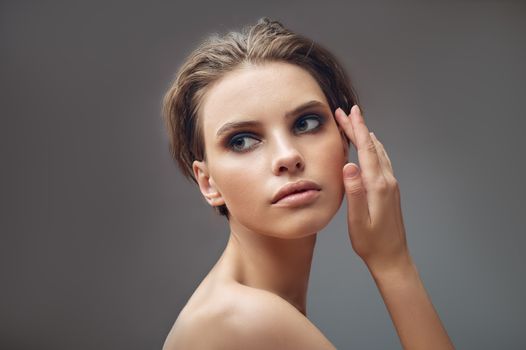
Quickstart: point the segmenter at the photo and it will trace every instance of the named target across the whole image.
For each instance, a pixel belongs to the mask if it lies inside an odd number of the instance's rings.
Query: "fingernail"
[[[356,106],[356,110],[360,115],[361,113],[361,111],[358,105],[354,105]]]
[[[345,176],[346,178],[350,178],[354,177],[358,174],[359,170],[359,169],[356,165],[352,164],[348,166],[347,166],[345,170]]]

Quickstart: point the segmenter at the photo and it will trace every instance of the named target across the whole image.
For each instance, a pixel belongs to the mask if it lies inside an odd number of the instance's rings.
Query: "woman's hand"
[[[393,172],[391,162],[381,142],[368,130],[358,105],[354,105],[348,117],[341,108],[336,109],[335,116],[338,123],[352,142],[357,150],[359,162],[361,169],[354,163],[347,163],[343,169],[343,175],[348,207],[348,227],[349,235],[353,249],[362,259],[372,272],[383,272],[412,264],[407,244],[401,209],[399,187]]]
[[[353,170],[360,170],[354,163],[345,164],[343,174],[348,204],[348,229],[353,249],[364,261],[372,274],[399,336],[404,349],[455,349],[434,308],[409,254],[401,210],[399,188],[388,156],[383,146],[368,129],[357,105],[354,105],[349,117],[339,108],[335,114],[336,120],[357,149],[359,162],[362,169],[353,175]]]

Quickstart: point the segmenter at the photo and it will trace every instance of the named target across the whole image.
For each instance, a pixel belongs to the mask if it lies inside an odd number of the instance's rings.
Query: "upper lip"
[[[297,192],[309,190],[320,190],[320,186],[316,183],[312,181],[308,180],[300,180],[293,183],[288,183],[279,189],[273,197],[272,204],[276,203],[278,201],[284,197],[290,194]]]

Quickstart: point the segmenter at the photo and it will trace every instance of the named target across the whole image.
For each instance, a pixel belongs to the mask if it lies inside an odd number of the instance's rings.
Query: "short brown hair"
[[[286,28],[278,21],[263,16],[255,25],[245,26],[240,32],[232,31],[222,36],[216,33],[209,36],[187,58],[178,71],[175,79],[163,99],[163,115],[170,139],[169,151],[185,177],[197,183],[192,170],[193,160],[206,160],[201,118],[199,111],[204,95],[211,84],[219,80],[227,73],[247,64],[260,64],[273,61],[287,62],[304,68],[315,78],[325,95],[332,111],[339,107],[348,112],[354,104],[358,104],[358,97],[345,71],[334,56],[325,48],[311,40]],[[229,213],[226,205],[220,205],[217,210],[229,220]]]

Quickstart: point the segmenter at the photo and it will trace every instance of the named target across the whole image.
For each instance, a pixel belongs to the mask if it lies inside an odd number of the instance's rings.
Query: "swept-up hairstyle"
[[[185,177],[197,183],[192,170],[193,160],[206,160],[200,108],[207,88],[220,79],[227,73],[247,65],[256,65],[274,61],[291,63],[307,70],[319,84],[328,101],[332,112],[339,107],[348,113],[354,104],[359,104],[357,94],[353,88],[347,74],[335,57],[327,49],[311,40],[286,28],[278,21],[263,16],[256,24],[243,27],[241,31],[231,31],[224,35],[213,33],[198,46],[186,59],[180,67],[173,82],[163,98],[163,117],[168,130],[170,143],[169,148],[171,154]],[[215,209],[229,220],[229,213],[225,204]],[[349,144],[349,139],[343,134]]]

